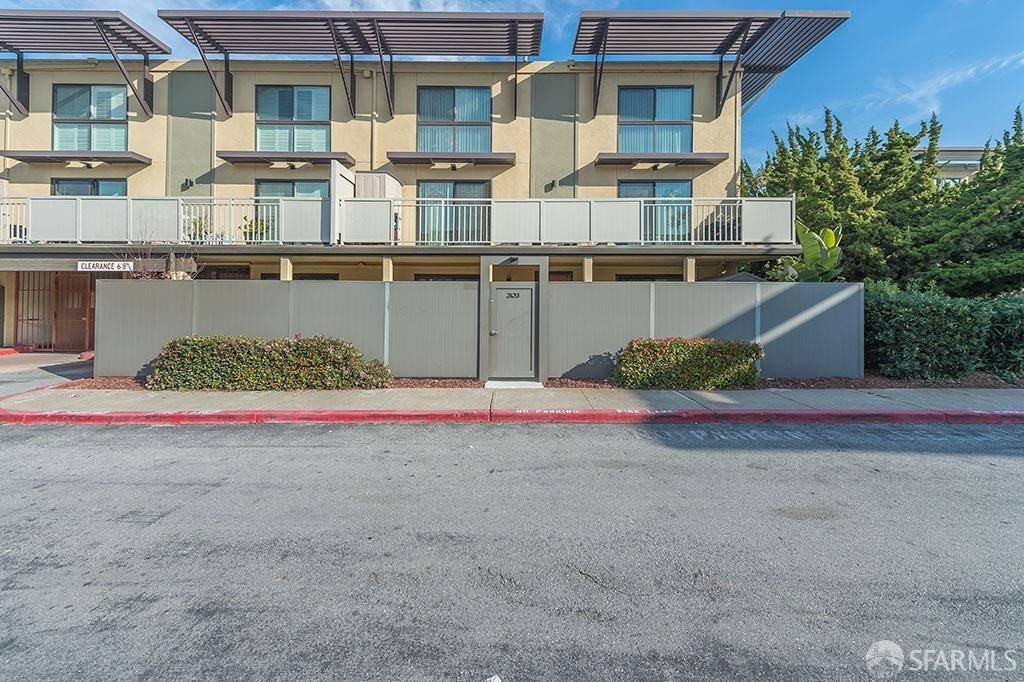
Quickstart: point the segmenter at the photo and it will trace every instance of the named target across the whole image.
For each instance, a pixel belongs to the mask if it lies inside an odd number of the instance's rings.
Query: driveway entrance
[[[95,301],[94,292],[95,276],[89,273],[65,272],[27,272],[18,272],[16,282],[16,306],[15,345],[32,347],[37,350],[47,350],[73,352],[92,350],[94,334],[93,326]]]

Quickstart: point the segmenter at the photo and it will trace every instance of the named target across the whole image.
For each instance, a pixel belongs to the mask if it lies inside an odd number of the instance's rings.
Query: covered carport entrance
[[[15,273],[14,297],[15,303],[13,345],[20,347],[29,347],[35,350],[73,352],[92,350],[94,335],[93,327],[95,304],[94,286],[96,275],[88,273],[49,271],[26,271]]]

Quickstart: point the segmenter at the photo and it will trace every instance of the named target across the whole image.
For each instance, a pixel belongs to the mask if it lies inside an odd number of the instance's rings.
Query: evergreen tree
[[[913,267],[907,279],[926,285],[936,286],[953,295],[966,296],[991,294],[1020,289],[1024,284],[1024,126],[1021,122],[1021,110],[1018,106],[1011,129],[1003,135],[1004,142],[991,149],[987,144],[983,168],[972,180],[961,188],[953,200],[933,210],[913,235],[915,245],[910,255]]]

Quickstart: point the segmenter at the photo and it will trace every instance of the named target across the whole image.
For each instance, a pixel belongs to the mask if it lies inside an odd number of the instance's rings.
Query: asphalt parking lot
[[[565,426],[426,425],[349,427],[312,425],[247,427],[0,427],[0,679],[121,679],[267,678],[404,679],[672,679],[717,677],[750,679],[864,677],[864,651],[878,639],[914,646],[1024,649],[1024,589],[1022,585],[1024,428],[949,426]]]

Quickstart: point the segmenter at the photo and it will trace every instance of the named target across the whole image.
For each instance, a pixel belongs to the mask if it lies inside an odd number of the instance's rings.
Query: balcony
[[[343,199],[336,202],[305,198],[35,197],[0,199],[0,243],[171,244],[214,246],[277,244],[444,246],[533,245],[564,246],[602,244],[630,246],[763,246],[795,244],[794,223],[795,204],[793,198],[587,199]]]

